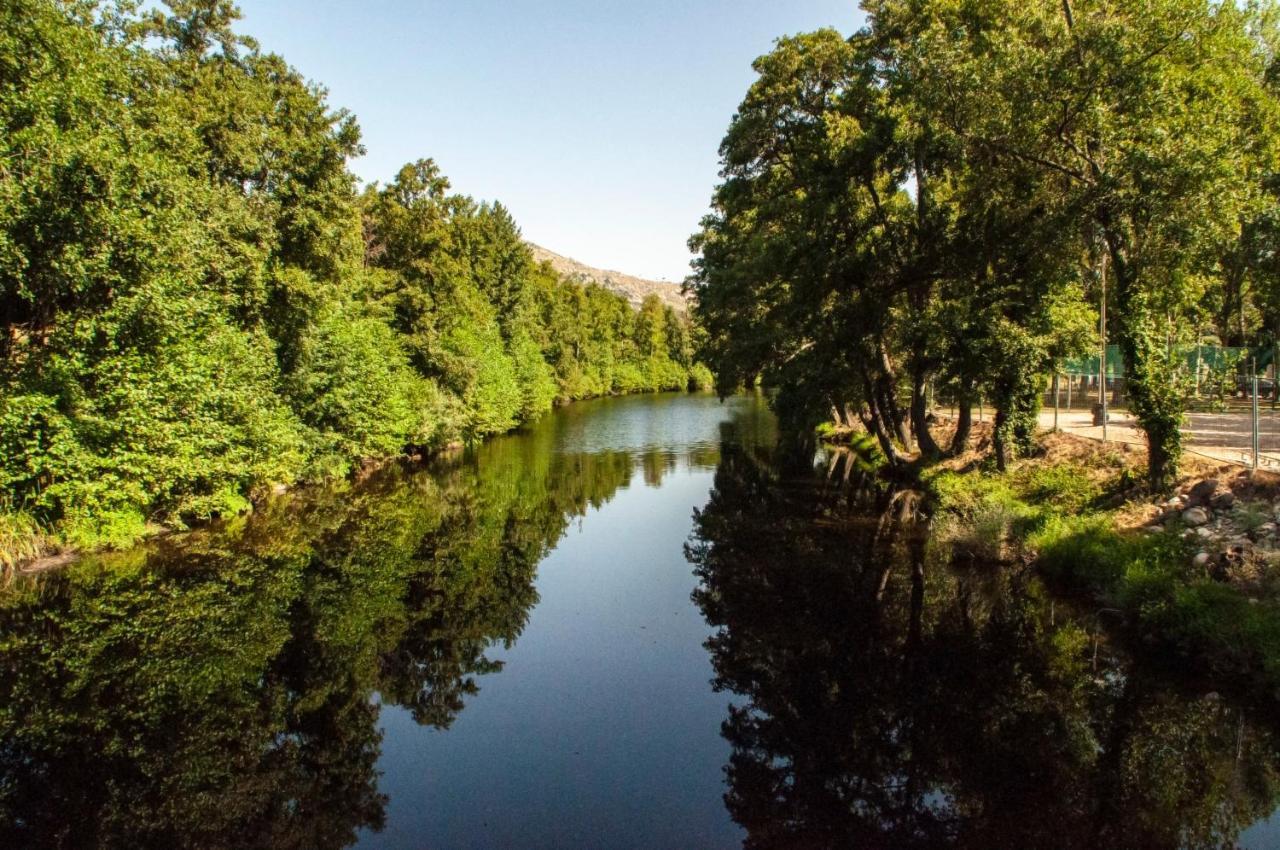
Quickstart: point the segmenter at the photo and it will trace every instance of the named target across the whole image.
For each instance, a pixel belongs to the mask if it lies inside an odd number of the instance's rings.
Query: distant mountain
[[[536,262],[547,261],[562,276],[583,283],[594,283],[625,297],[637,308],[647,295],[656,294],[666,303],[683,312],[689,308],[679,284],[643,279],[616,271],[591,267],[571,258],[563,256],[528,241]]]

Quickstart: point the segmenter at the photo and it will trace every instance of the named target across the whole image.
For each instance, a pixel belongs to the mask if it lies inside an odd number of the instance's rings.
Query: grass
[[[22,511],[0,513],[0,569],[10,570],[25,561],[37,557],[44,549],[46,545],[45,536],[36,520],[28,514]]]
[[[997,562],[1021,555],[1054,584],[1072,592],[1089,594],[1100,606],[1118,610],[1142,643],[1197,671],[1235,683],[1269,697],[1280,696],[1280,581],[1267,582],[1259,596],[1217,581],[1192,564],[1193,547],[1182,539],[1180,526],[1152,534],[1126,530],[1120,521],[1131,482],[1126,470],[1115,463],[1093,465],[1076,458],[1060,463],[1050,457],[1022,461],[1003,476],[982,468],[965,472],[937,468],[926,473],[925,482],[933,497],[938,536],[960,557]],[[1235,515],[1236,521],[1253,530],[1271,518],[1258,510],[1258,516]]]

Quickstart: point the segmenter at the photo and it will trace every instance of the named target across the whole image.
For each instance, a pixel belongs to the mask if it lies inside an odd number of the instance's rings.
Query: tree
[[[923,105],[964,147],[978,174],[1020,173],[1043,184],[1057,207],[1072,214],[1082,241],[1107,255],[1116,339],[1124,356],[1130,403],[1148,437],[1150,485],[1165,487],[1176,473],[1180,439],[1182,389],[1166,333],[1170,317],[1184,315],[1198,294],[1192,282],[1211,245],[1228,242],[1260,200],[1255,174],[1271,170],[1275,100],[1264,84],[1271,58],[1268,16],[1258,8],[1189,0],[1169,0],[1140,7],[1088,2],[932,4],[927,8],[892,0],[867,3],[874,31],[884,32],[917,81]]]

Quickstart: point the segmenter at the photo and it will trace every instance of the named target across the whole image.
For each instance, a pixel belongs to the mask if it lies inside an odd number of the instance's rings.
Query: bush
[[[368,457],[383,457],[400,453],[408,443],[428,443],[441,424],[431,419],[433,388],[411,368],[398,336],[381,320],[335,308],[322,317],[302,340],[296,368],[288,383],[292,399],[304,422],[317,432],[322,453],[333,454],[348,462]]]
[[[0,512],[0,568],[11,568],[20,563],[38,556],[45,547],[45,537],[36,519],[24,511]]]
[[[613,393],[626,394],[644,391],[647,385],[644,374],[634,363],[623,363],[616,366],[613,373],[612,389]]]

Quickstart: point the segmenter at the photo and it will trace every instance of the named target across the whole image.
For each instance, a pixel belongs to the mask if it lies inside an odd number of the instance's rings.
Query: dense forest
[[[512,429],[563,401],[599,395],[710,384],[710,373],[692,360],[695,342],[689,320],[652,297],[637,311],[611,291],[568,283],[533,259],[507,209],[457,194],[431,159],[408,164],[388,184],[359,186],[347,163],[362,152],[357,122],[288,64],[232,29],[240,13],[229,0],[173,0],[164,7],[74,0],[13,0],[0,13],[0,550],[7,561],[39,550],[41,534],[65,546],[127,545],[156,523],[178,526],[244,509],[253,496],[278,484],[342,476],[366,459],[430,450]]]
[[[866,427],[892,464],[964,449],[970,436],[969,409],[980,397],[996,409],[994,450],[1000,467],[1029,447],[1043,389],[1062,360],[1097,345],[1100,305],[1107,305],[1105,331],[1123,355],[1130,409],[1148,437],[1150,485],[1162,489],[1177,476],[1183,407],[1192,379],[1178,350],[1206,338],[1233,345],[1274,343],[1280,330],[1280,68],[1280,13],[1274,4],[1174,0],[1124,4],[1105,0],[864,0],[868,25],[848,39],[829,29],[784,39],[754,66],[758,74],[722,142],[723,181],[692,247],[699,252],[693,283],[708,361],[724,389],[760,380],[779,389],[776,408],[794,426],[808,429],[831,417]],[[931,395],[960,407],[952,444],[942,447],[929,428]]]

